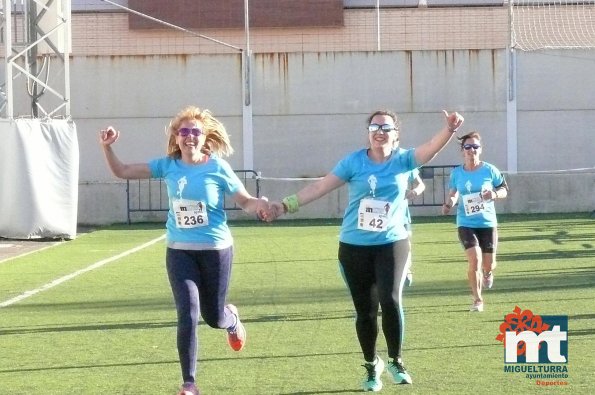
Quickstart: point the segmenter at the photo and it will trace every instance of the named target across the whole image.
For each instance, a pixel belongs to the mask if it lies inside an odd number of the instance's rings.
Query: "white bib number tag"
[[[372,199],[361,199],[358,212],[358,229],[367,231],[378,232],[386,231],[388,222],[388,215],[390,208],[390,204],[389,202]]]
[[[206,203],[199,201],[180,199],[175,199],[173,202],[173,208],[176,220],[176,226],[179,228],[194,228],[208,225],[208,218],[206,210]]]
[[[480,214],[486,211],[487,207],[493,202],[483,200],[480,192],[468,194],[462,196],[463,204],[466,216],[471,216]]]

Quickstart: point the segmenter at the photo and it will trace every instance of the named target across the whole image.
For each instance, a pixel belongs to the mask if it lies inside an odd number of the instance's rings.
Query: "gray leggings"
[[[195,382],[198,349],[197,328],[199,316],[203,317],[204,321],[213,328],[228,328],[235,324],[235,317],[225,306],[231,271],[233,252],[233,247],[221,250],[179,250],[167,248],[166,255],[166,264],[168,276],[176,306],[177,314],[177,345],[183,380],[185,382]]]
[[[407,258],[410,250],[409,238],[388,244],[376,246],[357,246],[340,242],[338,255],[343,275],[352,297],[356,313],[356,331],[365,361],[373,361],[376,354],[376,343],[379,331],[377,318],[380,305],[382,313],[382,328],[387,344],[389,358],[400,358],[404,333],[404,315],[402,307],[402,294],[406,273]]]

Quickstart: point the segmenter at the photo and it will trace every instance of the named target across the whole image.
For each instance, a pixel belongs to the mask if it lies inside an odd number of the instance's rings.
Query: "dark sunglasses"
[[[368,131],[372,133],[377,133],[380,131],[387,133],[391,131],[396,130],[396,126],[389,124],[381,124],[383,125],[373,123],[368,126]]]
[[[196,137],[198,137],[203,134],[202,130],[198,128],[182,128],[178,129],[178,135],[182,137],[186,137],[190,135],[192,135]]]
[[[482,146],[478,144],[464,144],[463,147],[465,150],[469,150],[473,148],[474,149],[476,150],[480,148]]]

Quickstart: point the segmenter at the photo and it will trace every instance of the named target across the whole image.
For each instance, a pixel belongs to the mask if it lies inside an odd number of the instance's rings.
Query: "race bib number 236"
[[[208,219],[205,202],[199,201],[179,199],[173,201],[173,207],[176,220],[176,226],[179,228],[194,228],[208,225]]]

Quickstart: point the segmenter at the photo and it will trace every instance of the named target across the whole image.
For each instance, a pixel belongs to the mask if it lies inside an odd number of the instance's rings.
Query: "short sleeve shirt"
[[[459,197],[456,220],[457,226],[461,226],[473,228],[488,228],[497,226],[497,220],[495,206],[493,200],[489,201],[482,201],[476,197],[483,191],[494,189],[503,185],[505,181],[504,177],[496,167],[486,162],[482,162],[481,166],[473,171],[466,171],[462,165],[454,168],[450,175],[449,186],[449,190],[455,190],[459,192]]]
[[[377,163],[369,159],[366,148],[345,156],[333,169],[332,173],[347,183],[349,190],[348,197],[349,201],[345,210],[339,238],[343,242],[356,245],[378,245],[391,243],[408,237],[408,233],[405,227],[407,208],[407,201],[405,197],[410,171],[417,167],[413,149],[407,150],[400,149],[393,151],[390,158],[384,162]],[[376,227],[380,222],[380,227]]]
[[[174,159],[167,157],[156,159],[149,162],[149,167],[153,178],[163,178],[166,184],[169,201],[169,210],[166,224],[168,245],[173,246],[179,245],[192,246],[188,249],[220,249],[229,247],[234,243],[228,225],[224,206],[226,194],[233,195],[244,186],[231,167],[225,160],[211,156],[207,162],[197,165],[188,164],[179,159]]]

